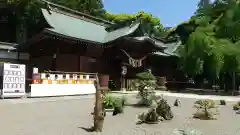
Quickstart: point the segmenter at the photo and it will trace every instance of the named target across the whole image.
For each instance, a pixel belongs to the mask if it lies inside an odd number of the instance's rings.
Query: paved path
[[[3,135],[83,135],[87,133],[79,128],[81,126],[91,126],[92,122],[92,117],[90,114],[93,109],[93,99],[88,96],[82,97],[64,97],[46,98],[24,99],[8,99],[0,100],[0,134]]]
[[[174,97],[186,98],[199,99],[206,99],[219,100],[223,100],[231,102],[231,101],[236,102],[236,101],[240,101],[240,97],[238,96],[226,96],[210,95],[200,95],[196,94],[180,93],[173,93],[166,91],[156,91],[156,95],[160,95]],[[111,93],[127,94],[137,94],[137,91],[116,91],[114,92]]]
[[[22,98],[6,99],[0,100],[0,105],[3,104],[20,104],[29,103],[44,102],[50,102],[59,101],[72,100],[76,100],[88,98],[94,98],[94,95],[85,95],[81,96],[68,96],[56,97],[52,97],[36,98]]]

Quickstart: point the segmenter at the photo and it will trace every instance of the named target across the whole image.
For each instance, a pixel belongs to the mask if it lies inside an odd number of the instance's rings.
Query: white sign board
[[[24,96],[25,94],[25,65],[17,64],[4,63],[3,72],[3,84],[2,93],[1,93],[3,98],[5,95],[6,97],[13,96]]]

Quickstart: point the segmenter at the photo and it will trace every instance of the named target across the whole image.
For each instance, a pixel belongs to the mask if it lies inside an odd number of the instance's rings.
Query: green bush
[[[173,113],[170,106],[164,98],[160,99],[157,103],[156,111],[158,115],[165,119],[166,120],[171,120],[173,117]]]
[[[233,105],[233,110],[240,110],[240,106],[238,103],[236,104]]]
[[[156,79],[151,73],[147,72],[141,72],[143,73],[139,73],[136,75],[137,77],[138,78],[134,80],[132,84],[133,88],[139,91],[138,95],[139,95],[141,99],[140,98],[139,105],[146,106],[151,106],[153,102],[153,100],[155,97],[155,91],[154,91],[157,85],[156,82],[157,80]]]
[[[217,119],[214,117],[217,113],[212,110],[216,108],[215,102],[212,100],[208,100],[208,99],[206,100],[200,100],[196,101],[194,107],[197,108],[197,112],[195,113],[194,114],[194,118],[202,119],[207,120]]]
[[[116,115],[124,112],[123,109],[124,111],[124,107],[126,103],[126,98],[124,97],[117,97],[115,100],[113,107],[114,108],[113,115]]]
[[[105,95],[103,99],[104,99],[103,104],[105,109],[110,109],[114,108],[115,100],[115,98],[114,97],[109,95]]]
[[[202,100],[197,100],[195,103],[195,105],[200,105],[200,107],[207,106],[209,108],[215,108],[216,106],[216,104],[214,100],[206,99]]]
[[[118,99],[116,99],[116,101],[114,105],[114,108],[113,115],[117,115],[118,114],[123,113],[123,109],[122,100]]]
[[[156,80],[156,77],[152,74],[149,72],[142,72],[137,74],[136,73],[136,77],[141,80],[148,81]]]

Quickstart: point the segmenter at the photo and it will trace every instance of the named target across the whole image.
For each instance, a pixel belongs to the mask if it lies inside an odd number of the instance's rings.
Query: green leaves
[[[153,35],[157,37],[162,37],[166,36],[166,30],[160,22],[160,19],[156,17],[153,17],[152,14],[144,12],[145,11],[141,11],[136,14],[115,14],[107,13],[106,15],[106,19],[110,21],[114,22],[123,26],[127,26],[131,24],[132,24],[133,21],[137,21],[137,20],[142,22],[141,26],[143,34]]]
[[[179,54],[180,56],[180,63],[183,70],[189,75],[194,76],[205,73],[209,77],[213,78],[218,77],[221,72],[232,72],[238,70],[240,66],[240,55],[239,43],[240,41],[240,7],[239,3],[235,0],[217,0],[213,3],[211,3],[207,0],[201,0],[199,7],[194,16],[187,22],[178,26],[175,32],[180,36],[180,39],[184,45],[180,50]]]

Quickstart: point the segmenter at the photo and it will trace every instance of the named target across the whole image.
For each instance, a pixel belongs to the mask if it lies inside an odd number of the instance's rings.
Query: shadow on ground
[[[93,127],[88,128],[84,127],[77,127],[81,129],[82,129],[87,132],[94,132],[94,131]]]

